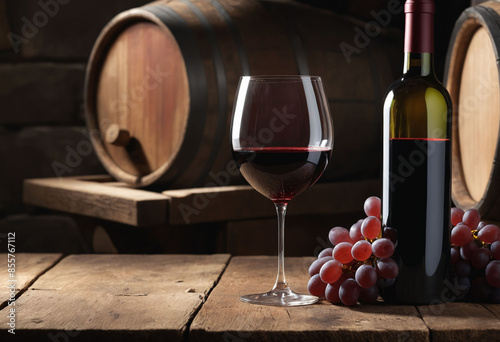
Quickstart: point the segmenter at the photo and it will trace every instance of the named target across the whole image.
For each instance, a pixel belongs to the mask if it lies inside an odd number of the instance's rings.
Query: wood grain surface
[[[197,341],[243,340],[248,341],[391,341],[406,341],[411,337],[412,341],[429,341],[429,332],[414,306],[361,305],[350,308],[338,305],[332,305],[324,301],[311,306],[282,308],[253,305],[241,302],[239,297],[244,294],[264,292],[270,290],[274,283],[277,261],[275,257],[233,257],[220,282],[196,317],[191,327],[190,340]],[[307,292],[308,275],[307,270],[313,258],[286,258],[285,267],[288,283],[295,292]]]
[[[90,181],[83,181],[73,178],[48,178],[44,179],[37,179],[25,180],[23,190],[23,199],[24,203],[61,211],[104,219],[136,226],[159,224],[164,223],[166,219],[167,203],[167,198],[158,193],[125,187],[113,186]]]
[[[3,252],[0,256],[0,269],[3,275],[0,279],[2,282],[2,286],[0,286],[0,308],[7,304],[6,303],[10,296],[10,289],[7,287],[14,283],[16,295],[20,291],[27,289],[30,284],[58,261],[62,258],[62,254],[46,254],[24,253],[13,253],[14,257]],[[15,268],[14,277],[11,279],[7,264],[14,264]],[[1,246],[5,246],[5,250],[7,250],[7,239],[2,241]],[[8,262],[8,260],[14,260],[14,262]]]
[[[240,295],[269,291],[275,281],[277,257],[264,256],[232,257],[224,255],[72,255],[62,259],[59,254],[24,254],[18,253],[17,274],[21,288],[40,276],[16,301],[16,336],[8,334],[7,329],[0,329],[0,341],[6,341],[8,336],[17,341],[262,341],[445,341],[498,341],[500,334],[500,304],[455,303],[427,306],[395,306],[382,303],[349,307],[330,304],[324,300],[309,306],[283,308],[254,305],[240,302]],[[308,267],[314,258],[285,258],[286,277],[293,290],[303,293],[307,291]],[[9,306],[0,310],[0,326],[6,327]]]
[[[61,338],[65,336],[73,341],[128,341],[181,341],[186,333],[188,325],[218,280],[229,259],[228,255],[73,255],[66,258],[37,280],[16,302],[18,313],[16,341],[37,341]],[[0,325],[6,326],[6,308],[0,312]],[[0,336],[8,333],[1,329]]]
[[[419,306],[418,309],[425,323],[430,329],[432,336],[432,341],[448,341],[452,342],[461,341],[498,341],[500,338],[500,319],[483,305],[472,303],[447,303],[436,306]],[[498,309],[499,305],[495,305],[489,305]]]

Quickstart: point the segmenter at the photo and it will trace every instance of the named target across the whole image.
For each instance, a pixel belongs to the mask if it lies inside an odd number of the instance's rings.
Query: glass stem
[[[284,241],[285,219],[287,206],[287,202],[275,202],[275,206],[277,214],[278,222],[278,271],[276,281],[273,290],[288,290],[289,288],[286,282],[284,267]]]

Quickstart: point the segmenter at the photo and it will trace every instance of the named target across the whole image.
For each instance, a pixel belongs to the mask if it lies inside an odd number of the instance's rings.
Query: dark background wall
[[[104,25],[115,15],[124,10],[145,4],[148,0],[36,0],[0,0],[0,198],[0,233],[15,230],[27,233],[31,242],[24,241],[22,245],[37,250],[48,251],[64,247],[47,247],[59,240],[69,240],[74,252],[82,250],[81,238],[73,220],[66,216],[35,212],[22,204],[22,181],[27,178],[70,176],[106,173],[94,153],[78,157],[74,155],[79,142],[87,140],[83,109],[83,89],[86,64],[93,44]],[[70,166],[61,171],[57,164]],[[69,245],[61,242],[60,246]]]
[[[61,240],[72,241],[73,251],[85,251],[89,248],[82,245],[82,240],[74,221],[67,216],[33,210],[22,205],[22,181],[27,178],[71,176],[86,174],[101,174],[105,172],[94,154],[80,155],[75,153],[80,142],[88,140],[83,111],[83,87],[86,64],[93,44],[100,31],[113,16],[127,9],[150,2],[146,0],[0,0],[0,234],[15,228],[30,232],[35,249],[54,236]],[[456,18],[471,3],[467,0],[437,0],[436,29],[436,64],[438,75],[442,77],[448,41]],[[353,15],[367,21],[372,20],[371,10],[377,11],[387,5],[385,0],[353,0],[349,1],[313,0],[300,0],[306,3],[348,15]],[[402,14],[391,21],[392,26],[403,28],[404,22]],[[61,170],[60,165],[69,166]]]

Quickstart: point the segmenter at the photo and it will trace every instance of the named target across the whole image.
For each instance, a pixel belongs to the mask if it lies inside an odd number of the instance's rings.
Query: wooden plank
[[[79,341],[183,341],[188,325],[225,269],[230,255],[220,255],[73,255],[66,258],[36,281],[17,301],[19,316],[16,327],[16,341],[64,340]],[[0,314],[0,325],[6,326],[6,313],[5,308]],[[0,339],[8,334],[5,329],[0,329]]]
[[[498,304],[483,304],[483,306],[495,315],[500,319],[500,305]]]
[[[268,291],[274,283],[276,268],[276,257],[233,257],[220,281],[192,323],[190,331],[190,341],[235,341],[239,340],[252,341],[395,341],[429,341],[429,332],[414,306],[360,305],[351,308],[339,305],[332,305],[324,301],[314,305],[289,308],[252,305],[239,301],[239,295]],[[307,268],[314,258],[287,258],[285,267],[289,284],[296,291],[305,293],[308,277]]]
[[[463,341],[497,341],[500,337],[500,318],[480,304],[472,303],[448,303],[435,306],[419,306],[417,307],[424,321],[429,328],[433,341],[448,341],[452,342]]]
[[[168,200],[166,196],[158,193],[125,187],[114,187],[95,182],[61,178],[48,178],[44,179],[29,179],[24,181],[23,196],[24,203],[51,209],[109,220],[136,226],[152,225],[165,223],[166,219]]]
[[[4,277],[2,277],[2,286],[0,286],[0,307],[4,307],[6,305],[11,293],[9,286],[15,286],[15,293],[16,295],[21,291],[25,290],[34,280],[55,264],[62,258],[62,254],[28,253],[14,253],[14,257],[3,252],[0,256],[0,269]],[[14,264],[14,268],[15,270],[13,278],[9,277],[11,273],[8,273],[8,264]],[[7,248],[6,238],[3,245]],[[7,261],[9,260],[14,260],[14,263]]]
[[[276,216],[274,207],[270,200],[266,198],[249,186],[228,186],[224,187],[200,188],[166,191],[162,193],[170,198],[169,215],[169,223],[174,224],[187,224],[205,222],[239,220],[253,218],[272,217]],[[316,184],[289,203],[293,210],[288,213],[292,215],[315,214],[330,214],[356,212],[360,210],[365,199],[371,195],[378,195],[380,191],[380,180],[366,180],[336,183],[322,183]]]
[[[109,220],[136,226],[142,226],[168,223],[174,225],[178,225],[275,217],[275,210],[270,200],[261,195],[249,186],[229,186],[170,190],[160,193],[135,189],[121,182],[110,182],[108,176],[85,176],[81,177],[34,179],[25,180],[23,197],[25,203],[51,209]],[[318,183],[293,200],[290,205],[289,215],[354,213],[361,210],[364,200],[371,195],[378,195],[380,190],[380,179],[334,183]]]

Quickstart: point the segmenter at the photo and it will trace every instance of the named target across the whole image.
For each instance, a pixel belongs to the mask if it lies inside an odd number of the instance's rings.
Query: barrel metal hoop
[[[492,40],[493,45],[496,56],[496,60],[499,61],[500,57],[500,52],[497,47],[500,47],[500,15],[496,11],[491,8],[482,6],[478,6],[475,10],[479,16],[476,16],[476,18],[480,18],[481,22],[486,30],[490,33],[490,37]],[[487,25],[486,19],[490,19],[496,23],[496,26]]]
[[[201,10],[193,3],[188,0],[179,0],[183,3],[187,5],[200,21],[207,34],[212,52],[218,90],[218,114],[216,130],[210,154],[203,170],[199,173],[199,177],[195,180],[194,184],[199,184],[208,174],[217,157],[225,137],[225,131],[227,126],[228,110],[228,95],[226,73],[222,56],[222,53],[216,38],[216,34],[212,26]]]
[[[248,59],[241,35],[240,35],[239,31],[234,22],[230,16],[218,0],[210,0],[211,3],[224,20],[226,23],[230,31],[234,41],[240,62],[243,76],[251,75],[249,63]]]

